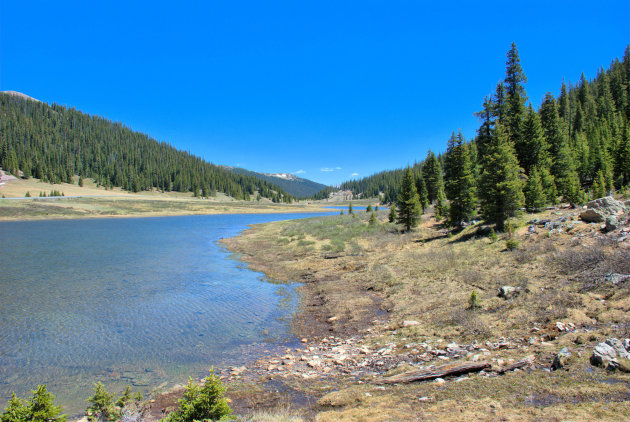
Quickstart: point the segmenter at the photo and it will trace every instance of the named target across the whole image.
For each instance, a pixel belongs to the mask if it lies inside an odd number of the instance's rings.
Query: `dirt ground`
[[[512,233],[493,236],[489,228],[477,222],[456,233],[443,227],[428,213],[414,232],[401,234],[387,219],[387,212],[378,212],[378,224],[370,227],[366,213],[260,225],[224,243],[254,270],[262,271],[272,280],[300,281],[300,305],[293,322],[293,331],[303,342],[303,348],[287,349],[285,355],[265,357],[246,368],[228,368],[222,372],[235,408],[243,414],[259,409],[272,412],[279,406],[290,407],[298,418],[321,421],[472,420],[627,420],[630,414],[630,374],[594,367],[589,360],[595,345],[609,338],[630,338],[630,277],[617,284],[609,280],[611,274],[630,275],[630,230],[627,213],[618,229],[604,234],[600,224],[581,222],[578,210],[560,206],[535,215],[525,213],[511,221]],[[411,370],[439,368],[446,364],[456,365],[487,361],[487,370],[422,382],[384,384],[388,376]],[[553,359],[565,346],[570,354],[559,370],[552,370]],[[497,296],[502,286],[512,286],[514,294],[506,298]],[[513,370],[506,370],[525,359],[529,363]],[[517,244],[511,251],[506,248],[507,239]]]

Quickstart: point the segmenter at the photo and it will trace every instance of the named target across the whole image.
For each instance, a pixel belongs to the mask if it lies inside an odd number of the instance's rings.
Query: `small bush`
[[[99,382],[94,385],[94,395],[87,400],[91,404],[86,410],[88,421],[106,421],[117,420],[119,415],[117,413],[113,403],[114,395],[108,393],[102,383]]]
[[[35,390],[31,390],[33,394],[31,400],[23,400],[13,394],[5,410],[0,416],[0,422],[46,422],[50,421],[61,422],[66,422],[66,415],[61,414],[61,407],[54,404],[54,396],[48,392],[45,384],[38,386]]]
[[[222,384],[220,379],[212,371],[206,379],[203,385],[198,385],[190,378],[182,399],[179,400],[179,409],[169,414],[163,421],[168,422],[183,422],[206,421],[231,420],[232,411],[225,396],[225,388]]]
[[[494,229],[491,229],[490,232],[489,236],[488,236],[492,243],[496,242],[498,239],[498,237]]]
[[[514,250],[518,249],[520,245],[520,242],[512,239],[508,239],[505,243],[506,245],[506,249],[511,251]]]
[[[474,290],[473,290],[470,295],[469,300],[469,306],[472,310],[480,308],[479,299],[477,292]]]

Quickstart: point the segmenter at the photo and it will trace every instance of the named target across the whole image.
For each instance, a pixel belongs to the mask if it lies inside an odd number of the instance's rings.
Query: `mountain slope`
[[[298,198],[307,198],[313,196],[327,187],[327,186],[307,179],[301,178],[295,175],[289,173],[271,174],[255,172],[240,168],[226,167],[235,173],[252,176],[280,187],[286,191],[289,194]]]
[[[235,173],[206,161],[187,152],[178,150],[164,142],[159,142],[145,134],[134,131],[124,125],[55,104],[49,105],[15,93],[0,93],[0,167],[16,175],[23,173],[25,177],[35,177],[48,182],[72,182],[72,175],[93,178],[100,185],[108,187],[117,186],[130,191],[137,191],[155,189],[167,191],[192,192],[196,195],[209,196],[218,191],[237,199],[249,199],[255,192],[276,202],[290,202],[293,198],[278,186],[250,175]]]

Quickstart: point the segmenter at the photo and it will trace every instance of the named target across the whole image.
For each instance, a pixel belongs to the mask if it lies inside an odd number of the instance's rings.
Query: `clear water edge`
[[[110,391],[122,391],[127,384],[145,393],[153,388],[185,382],[189,376],[202,377],[211,366],[240,365],[274,349],[290,346],[297,341],[289,332],[288,323],[298,301],[293,284],[281,285],[265,282],[262,274],[250,270],[218,243],[218,239],[235,236],[250,224],[329,214],[255,214],[10,222],[0,222],[0,404],[3,408],[13,390],[24,398],[38,384],[46,383],[66,412],[74,415],[82,411],[95,381],[102,381]]]

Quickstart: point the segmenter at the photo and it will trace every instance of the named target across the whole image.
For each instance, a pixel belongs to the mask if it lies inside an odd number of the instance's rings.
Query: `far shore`
[[[12,198],[0,199],[0,221],[22,221],[113,218],[159,217],[193,215],[244,214],[253,214],[274,213],[278,214],[328,212],[335,211],[324,207],[328,204],[311,204],[307,203],[287,204],[278,204],[269,202],[237,201],[219,201],[210,199],[188,198],[94,196],[76,197],[32,198],[16,199]]]

